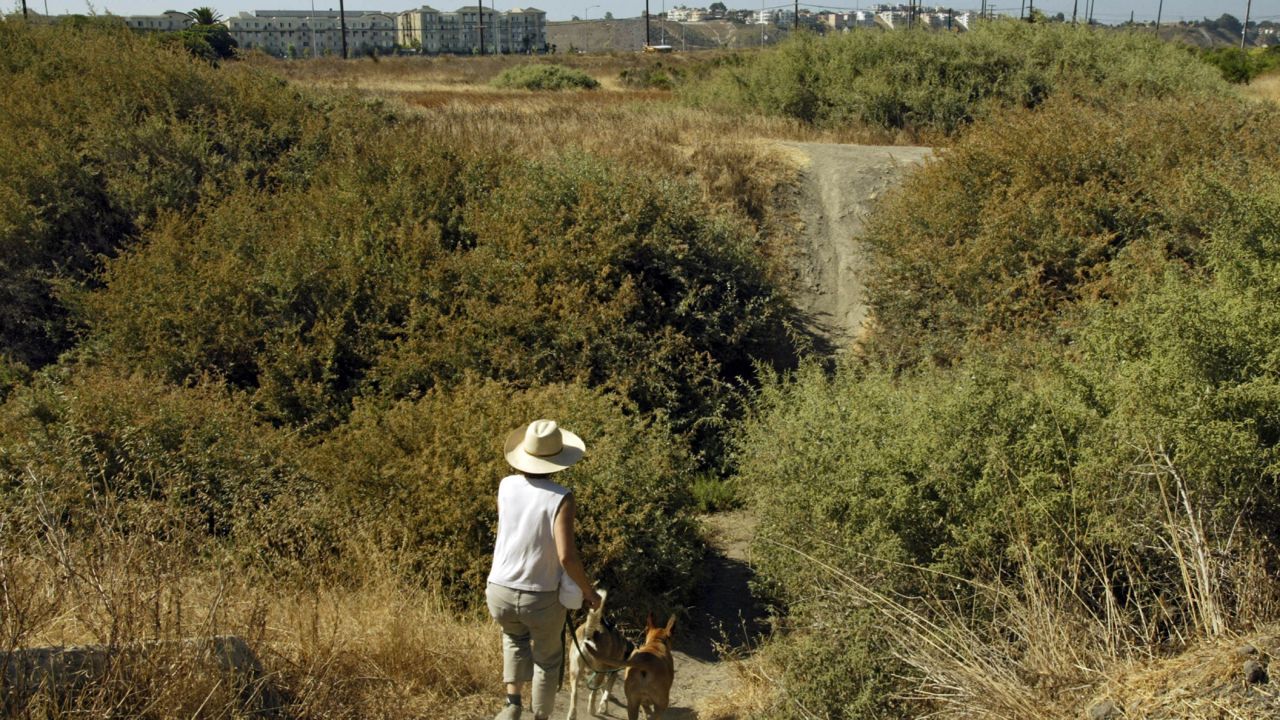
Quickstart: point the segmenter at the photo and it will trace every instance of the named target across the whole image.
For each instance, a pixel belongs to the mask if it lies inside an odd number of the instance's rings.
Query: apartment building
[[[242,50],[257,49],[278,56],[312,57],[342,52],[342,25],[339,12],[331,10],[262,10],[242,13],[225,21],[229,31]],[[396,21],[392,14],[373,11],[346,12],[346,39],[348,52],[351,56],[372,51],[389,52],[394,48],[396,40]]]
[[[401,47],[414,48],[427,53],[517,53],[540,52],[546,47],[546,13],[536,8],[515,8],[501,13],[482,6],[465,6],[451,12],[442,12],[426,5],[416,9],[403,12],[396,15],[396,41]]]
[[[832,30],[846,30],[859,27],[872,27],[876,25],[874,12],[857,10],[852,12],[844,12],[822,11],[817,14],[818,22]]]
[[[703,8],[691,8],[680,6],[667,11],[667,19],[674,22],[703,22],[712,18],[712,14],[707,10]]]
[[[131,28],[137,30],[161,32],[172,32],[184,30],[193,21],[186,13],[170,11],[160,15],[130,16],[122,18],[126,25]]]

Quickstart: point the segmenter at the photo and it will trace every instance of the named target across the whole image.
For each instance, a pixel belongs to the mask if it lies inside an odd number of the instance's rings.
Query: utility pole
[[[1028,18],[1028,22],[1034,22],[1034,0],[1028,0],[1029,7]]]
[[[27,5],[26,0],[22,0],[23,15],[24,19],[27,19],[28,13]]]
[[[479,54],[484,56],[485,52],[484,32],[483,11],[483,0],[478,0],[479,2],[477,8],[478,12],[479,32]]]
[[[1242,29],[1241,48],[1242,53],[1245,49],[1245,46],[1249,21],[1251,13],[1251,8],[1252,0],[1248,0],[1245,17]]]
[[[1073,5],[1072,24],[1074,27],[1077,23],[1078,4],[1079,0],[1074,0]]]
[[[1155,26],[1155,33],[1158,38],[1159,35],[1159,30],[1161,22],[1162,16],[1163,0],[1159,0],[1158,9],[1156,21]]]
[[[647,48],[650,46],[650,17],[649,0],[646,0],[645,7],[645,32],[644,47]]]
[[[342,56],[344,60],[348,58],[347,39],[347,34],[345,20],[345,11],[344,0],[339,0],[340,8],[340,22],[341,36]]]

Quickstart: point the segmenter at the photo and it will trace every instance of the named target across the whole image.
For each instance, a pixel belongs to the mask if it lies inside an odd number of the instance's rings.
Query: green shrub
[[[1229,100],[1199,103],[1143,100],[1097,108],[1060,99],[1034,112],[1018,112],[975,129],[940,161],[927,165],[887,198],[868,223],[867,241],[877,250],[867,288],[879,329],[874,345],[886,356],[908,365],[921,358],[948,363],[972,340],[999,345],[1011,336],[1068,333],[1076,304],[1085,299],[1126,297],[1134,277],[1151,272],[1146,259],[1168,255],[1195,258],[1219,211],[1212,203],[1218,192],[1203,192],[1208,177],[1227,188],[1249,188],[1257,173],[1280,162],[1280,118],[1274,108]]]
[[[201,202],[241,186],[264,188],[307,177],[336,133],[352,132],[349,114],[307,100],[281,82],[246,68],[217,70],[151,38],[101,24],[42,26],[3,22],[0,26],[0,169],[0,346],[14,360],[39,368],[73,345],[77,328],[68,308],[80,288],[93,285],[100,261],[128,246],[163,213],[187,213]]]
[[[736,509],[742,506],[742,500],[734,483],[711,473],[703,472],[694,477],[690,487],[694,503],[699,513],[710,513]]]
[[[1062,24],[993,22],[961,34],[855,32],[825,37],[802,33],[773,49],[723,62],[704,76],[681,85],[681,97],[690,104],[733,112],[750,111],[789,116],[826,127],[856,124],[934,135],[953,135],[974,121],[1010,108],[1035,107],[1054,93],[1081,94],[1102,102],[1133,96],[1149,97],[1223,95],[1222,82],[1205,66],[1187,63],[1186,53],[1149,35],[1099,31]]]
[[[1280,46],[1273,46],[1266,48],[1258,48],[1247,51],[1232,47],[1213,48],[1202,51],[1201,57],[1204,61],[1218,69],[1224,80],[1233,83],[1245,83],[1280,66]]]
[[[624,86],[632,88],[645,89],[672,90],[684,78],[684,71],[680,68],[657,62],[650,64],[622,69],[618,77]]]
[[[448,596],[465,605],[482,605],[484,582],[490,568],[496,520],[496,493],[499,479],[513,472],[502,457],[502,442],[510,429],[538,417],[553,418],[585,439],[588,449],[585,460],[555,478],[573,491],[578,503],[578,539],[589,574],[624,601],[615,608],[637,619],[650,609],[656,613],[675,610],[696,582],[701,547],[689,510],[691,495],[685,481],[691,470],[689,458],[662,424],[638,425],[616,399],[575,385],[550,385],[533,390],[516,390],[507,385],[468,377],[430,391],[419,398],[384,406],[363,402],[347,424],[313,452],[307,466],[332,489],[332,502],[351,513],[350,529],[370,532],[382,547],[408,558],[426,582],[447,588]]]
[[[508,68],[503,71],[490,82],[496,87],[514,89],[535,90],[588,90],[598,88],[599,82],[583,71],[556,64],[531,63]]]
[[[94,368],[73,372],[55,367],[36,378],[31,385],[14,390],[0,409],[0,513],[17,527],[51,521],[78,533],[92,532],[103,517],[117,530],[194,539],[194,552],[205,552],[205,541],[224,539],[250,562],[296,561],[331,546],[314,505],[318,488],[291,459],[298,449],[286,434],[257,422],[246,402],[213,385],[183,388],[162,385],[143,377]]]
[[[85,315],[99,351],[177,382],[212,372],[255,394],[255,402],[271,420],[324,428],[342,420],[357,394],[407,397],[472,373],[522,384],[576,380],[624,394],[645,411],[663,411],[681,432],[695,431],[709,457],[717,456],[718,421],[733,407],[736,383],[753,375],[753,361],[785,354],[784,309],[755,250],[759,242],[736,226],[702,215],[692,187],[660,182],[579,155],[541,164],[461,155],[443,148],[429,129],[418,126],[339,166],[327,182],[308,191],[270,194],[247,190],[192,217],[158,223],[143,246],[108,264],[104,289],[85,299]],[[361,187],[361,193],[334,192],[333,187]]]
[[[912,687],[911,673],[871,676],[891,658],[912,655],[882,609],[833,590],[833,568],[939,626],[961,619],[974,637],[1032,658],[1042,640],[1010,632],[1018,608],[1072,607],[1085,627],[1107,618],[1109,642],[1139,649],[1214,630],[1204,620],[1205,606],[1185,581],[1194,571],[1212,575],[1213,615],[1226,628],[1257,618],[1249,587],[1237,581],[1240,566],[1273,555],[1280,531],[1280,317],[1273,300],[1280,287],[1280,173],[1276,173],[1274,111],[1239,104],[1209,110],[1160,102],[1139,102],[1125,110],[1078,107],[1054,100],[1043,109],[979,130],[914,178],[872,219],[877,247],[891,272],[875,275],[874,289],[910,305],[878,304],[883,333],[867,357],[840,365],[832,375],[814,367],[766,384],[736,442],[737,480],[761,520],[756,546],[762,586],[785,604],[790,635],[776,650],[784,661],[825,642],[832,628],[858,627],[848,651],[829,656],[849,676],[866,677],[878,690],[863,699],[822,677],[790,676],[786,694],[821,716],[861,702],[859,713],[902,714],[893,704]],[[1032,596],[1026,577],[1051,578],[1069,591],[1068,600]],[[1208,554],[1200,565],[1175,551],[1189,532]],[[1046,666],[1044,686],[1066,683],[1073,671]]]

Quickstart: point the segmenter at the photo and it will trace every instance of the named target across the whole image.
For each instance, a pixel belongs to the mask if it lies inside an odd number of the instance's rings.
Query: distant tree
[[[721,15],[727,13],[727,9],[726,5],[722,2],[714,2],[708,8],[711,12],[720,14]]]
[[[574,16],[571,16],[571,21],[579,21],[582,19],[578,16],[576,15],[572,15]]]
[[[604,15],[604,19],[607,20],[613,20],[614,18],[612,12],[607,11]]]
[[[211,59],[207,56],[211,53],[214,59],[228,59],[233,57],[238,44],[230,34],[219,13],[209,7],[197,7],[185,14],[192,20],[192,24],[180,33],[184,46],[196,56]]]
[[[185,14],[192,20],[195,25],[210,26],[217,25],[222,23],[222,19],[219,13],[209,7],[206,6],[193,9]]]
[[[1243,30],[1243,26],[1239,19],[1232,15],[1223,13],[1215,22],[1217,28],[1232,34],[1238,34]]]

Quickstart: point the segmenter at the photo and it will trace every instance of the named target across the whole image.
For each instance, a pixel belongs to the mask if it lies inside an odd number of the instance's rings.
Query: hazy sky
[[[551,20],[566,20],[573,16],[600,18],[608,10],[618,17],[634,17],[644,13],[644,0],[496,0],[499,11],[514,6],[534,6],[546,11]],[[110,12],[123,15],[138,14],[157,14],[167,9],[188,10],[183,0],[26,0],[32,10],[54,14],[67,13]],[[1181,18],[1217,17],[1226,12],[1243,19],[1247,0],[1164,0],[1164,20],[1175,21]],[[1127,20],[1132,10],[1138,20],[1154,20],[1160,0],[1095,0],[1095,19],[1110,23]],[[192,6],[209,5],[225,16],[247,10],[268,9],[307,9],[313,6],[311,0],[184,0]],[[347,9],[378,9],[388,11],[400,11],[426,3],[438,9],[449,10],[476,0],[348,0]],[[1280,21],[1280,0],[1254,0],[1251,17],[1255,19]],[[1038,0],[1034,6],[1050,13],[1062,12],[1070,17],[1075,0]],[[819,8],[845,8],[868,7],[876,3],[862,0],[832,0],[830,5],[820,5],[817,0],[806,3],[802,1],[802,7]],[[666,5],[705,6],[714,0],[650,0],[650,11],[657,14]],[[998,9],[1018,14],[1020,0],[989,0]],[[727,7],[758,9],[762,0],[724,0]],[[955,9],[978,8],[982,0],[953,0]],[[314,8],[337,8],[337,0],[315,0]],[[784,0],[763,0],[766,6],[792,6]],[[20,6],[20,0],[0,0],[6,6]],[[1087,0],[1078,0],[1081,14]]]

